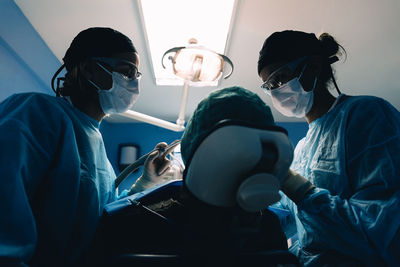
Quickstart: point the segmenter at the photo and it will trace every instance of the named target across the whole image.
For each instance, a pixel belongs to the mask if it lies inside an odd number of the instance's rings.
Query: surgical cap
[[[73,40],[63,59],[65,66],[68,72],[75,66],[89,58],[94,57],[108,57],[118,53],[131,52],[137,52],[131,40],[123,34],[110,28],[104,28],[97,27],[93,28],[89,28],[80,32]]]
[[[213,127],[219,122],[227,119],[255,124],[261,127],[274,125],[274,120],[270,108],[257,95],[250,91],[240,87],[230,87],[213,92],[200,102],[197,107],[187,125],[183,134],[181,142],[181,153],[183,162],[186,163],[189,158],[193,153],[199,142],[201,142]]]
[[[258,74],[260,74],[261,70],[266,66],[272,63],[283,61],[291,61],[298,58],[303,56],[314,55],[321,55],[323,51],[321,43],[313,33],[305,33],[305,32],[286,30],[288,31],[276,32],[271,35],[266,39],[260,52],[259,51],[258,70]]]

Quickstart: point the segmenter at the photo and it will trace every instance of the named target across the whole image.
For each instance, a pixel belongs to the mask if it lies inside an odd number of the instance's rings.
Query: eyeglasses
[[[306,56],[299,58],[296,60],[288,63],[275,70],[261,86],[261,88],[267,91],[268,92],[271,90],[278,88],[286,83],[301,73],[304,69],[305,65],[300,70],[300,64],[304,62],[309,57]]]
[[[103,64],[107,65],[102,67],[107,67],[107,66],[113,70],[111,71],[114,71],[120,73],[130,79],[140,79],[142,75],[142,73],[138,71],[136,65],[131,62],[127,60],[117,58],[99,57],[93,57],[92,59],[101,63],[102,66]]]

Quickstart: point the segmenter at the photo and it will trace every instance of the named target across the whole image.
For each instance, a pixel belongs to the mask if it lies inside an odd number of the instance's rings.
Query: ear
[[[76,70],[87,79],[93,79],[93,62],[89,61],[83,61],[85,62],[80,62],[78,66],[77,67],[78,69]]]
[[[68,71],[65,76],[64,86],[65,85],[72,85],[76,83],[77,81],[77,77],[78,67],[74,66],[72,70]]]

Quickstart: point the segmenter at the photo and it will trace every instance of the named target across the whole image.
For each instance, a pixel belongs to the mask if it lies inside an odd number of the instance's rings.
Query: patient
[[[229,151],[221,151],[217,143],[205,158],[203,152],[205,142],[212,142],[212,138],[222,140],[218,135],[213,133],[227,125],[245,125],[245,128],[276,129],[270,109],[257,95],[240,87],[231,87],[213,92],[199,104],[187,125],[181,141],[181,154],[186,167],[182,183],[164,187],[143,197],[138,201],[113,216],[105,216],[95,243],[108,244],[99,255],[107,255],[113,257],[119,253],[172,254],[186,255],[183,261],[196,261],[197,265],[222,263],[225,265],[238,266],[240,259],[232,256],[244,253],[278,250],[287,250],[286,238],[280,226],[278,218],[266,208],[271,202],[279,200],[278,191],[271,190],[270,196],[264,192],[264,196],[255,201],[251,200],[249,204],[237,203],[235,196],[239,186],[245,178],[237,178],[241,176],[258,179],[258,172],[273,173],[277,159],[268,155],[269,151],[263,151],[261,165],[237,160],[229,165],[219,163],[216,153],[233,159],[236,147],[242,149],[238,157],[251,158],[252,151],[243,150],[239,142]],[[280,171],[286,174],[290,163],[292,150],[290,146],[290,155]],[[239,175],[232,175],[231,181],[228,175],[233,169],[243,173]],[[271,184],[264,185],[256,181],[256,186],[271,188]],[[208,172],[220,174],[209,174],[205,177],[198,177]],[[209,162],[209,166],[201,166],[201,162]],[[246,196],[249,187],[242,190]],[[247,259],[245,264],[251,264]],[[215,169],[220,165],[220,170]]]

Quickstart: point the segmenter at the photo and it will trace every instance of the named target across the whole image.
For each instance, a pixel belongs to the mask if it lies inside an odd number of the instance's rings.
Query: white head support
[[[203,139],[186,165],[185,176],[184,180],[187,187],[192,194],[203,202],[220,207],[232,207],[237,204],[246,211],[253,212],[258,211],[280,200],[279,189],[286,175],[293,158],[293,148],[284,129],[274,126],[267,128],[256,128],[236,123],[221,124]]]

